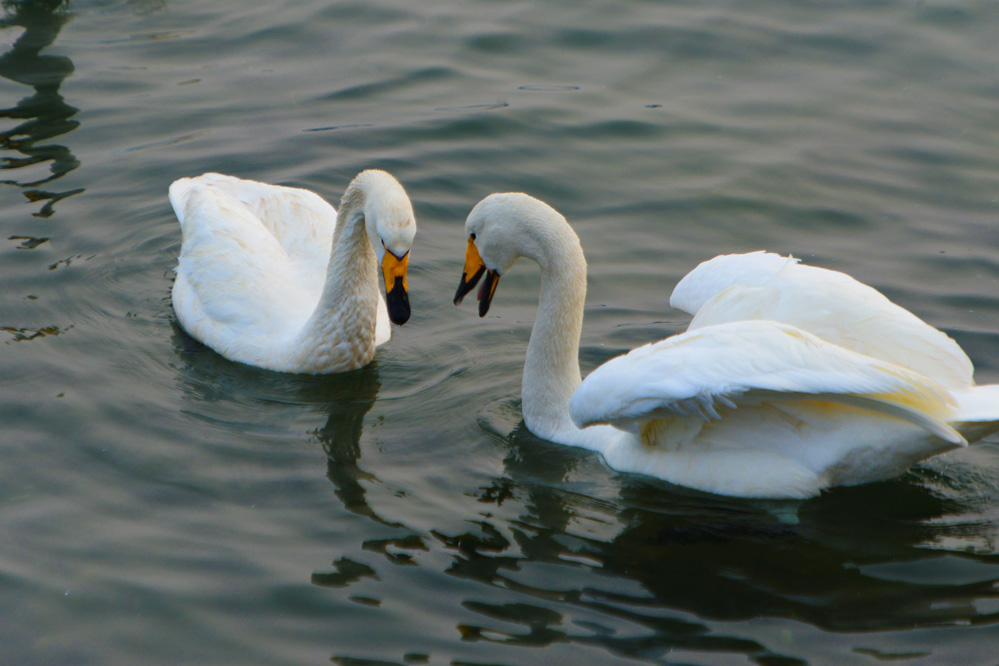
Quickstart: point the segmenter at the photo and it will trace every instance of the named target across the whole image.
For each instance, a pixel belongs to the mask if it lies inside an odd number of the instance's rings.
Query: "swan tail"
[[[950,391],[957,404],[957,410],[952,422],[971,441],[975,441],[999,430],[999,384],[976,386]]]
[[[186,220],[186,203],[190,192],[196,184],[195,178],[182,178],[173,182],[170,186],[168,192],[168,198],[182,229]]]
[[[966,422],[999,422],[999,384],[972,386],[962,390],[951,391],[958,402],[958,412],[956,420]]]

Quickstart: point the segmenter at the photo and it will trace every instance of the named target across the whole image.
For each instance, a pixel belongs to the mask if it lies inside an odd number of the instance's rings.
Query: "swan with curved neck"
[[[376,347],[391,338],[389,321],[403,325],[410,316],[406,276],[409,255],[416,229],[411,201],[396,179],[382,170],[365,170],[352,179],[342,198],[339,213],[314,192],[213,174],[181,179],[170,185],[169,198],[182,228],[183,237],[172,301],[180,323],[189,334],[231,360],[277,371],[314,374],[339,372],[361,367],[372,360]],[[378,282],[379,267],[384,276],[385,296],[380,293]]]
[[[795,260],[761,252],[718,257],[699,266],[678,285],[670,303],[697,313],[688,331],[610,360],[581,381],[578,356],[586,289],[586,264],[578,238],[559,212],[526,194],[508,193],[487,196],[469,213],[464,230],[468,239],[464,272],[455,298],[455,305],[485,276],[478,293],[480,317],[487,313],[499,280],[521,256],[539,263],[541,274],[539,308],[528,346],[522,385],[522,409],[527,429],[551,441],[600,451],[611,468],[655,476],[677,484],[724,495],[776,498],[805,498],[837,485],[851,485],[896,476],[919,460],[966,444],[999,429],[999,385],[974,386],[970,362],[954,341],[866,286],[841,273],[800,265]]]

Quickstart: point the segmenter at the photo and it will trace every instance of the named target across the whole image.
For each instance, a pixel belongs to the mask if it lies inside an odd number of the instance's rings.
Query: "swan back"
[[[797,264],[799,260],[763,251],[757,251],[739,255],[721,255],[702,262],[677,283],[670,297],[670,306],[693,315],[709,300],[721,292],[733,286],[745,284],[759,284],[777,275],[788,266]]]
[[[305,191],[232,178],[218,174],[206,174],[202,177],[181,179],[172,184],[168,195],[182,227],[182,245],[173,305],[188,332],[227,356],[233,348],[279,337],[302,326],[318,300],[322,290],[336,218],[335,210],[318,196]],[[302,224],[294,224],[281,215],[294,210]]]
[[[972,362],[954,340],[888,299],[878,291],[841,272],[799,264],[797,260],[770,253],[755,252],[747,254],[719,256],[700,264],[677,285],[670,300],[671,305],[694,314],[689,330],[740,320],[770,320],[790,324],[840,346],[921,373],[950,388],[972,386]]]
[[[243,229],[259,224],[271,234],[294,265],[301,265],[307,274],[300,277],[315,281],[315,286],[321,289],[337,215],[336,209],[316,193],[304,189],[256,182],[216,173],[207,173],[195,178],[183,178],[172,183],[169,189],[169,200],[184,232],[192,225],[203,225],[204,220],[198,218],[212,211],[241,218]]]

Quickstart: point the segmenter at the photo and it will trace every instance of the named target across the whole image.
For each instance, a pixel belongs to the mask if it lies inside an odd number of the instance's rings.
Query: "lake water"
[[[951,666],[999,664],[999,438],[928,462],[895,481],[833,491],[805,503],[721,499],[608,469],[596,455],[534,439],[519,421],[520,372],[537,302],[538,270],[524,261],[504,279],[487,319],[451,304],[464,257],[463,220],[474,203],[492,191],[526,190],[564,212],[582,238],[590,279],[581,355],[584,372],[631,347],[683,330],[689,318],[666,304],[673,284],[697,263],[718,253],[770,249],[853,274],[956,338],[976,364],[978,382],[999,382],[999,6],[992,0],[770,1],[763,0],[519,2],[475,0],[256,1],[110,0],[36,3],[4,1],[0,12],[0,663],[14,665],[281,664],[588,665],[629,663],[781,666],[906,664]],[[210,170],[316,190],[335,203],[352,176],[368,166],[390,170],[409,189],[420,225],[410,264],[412,318],[363,370],[329,378],[282,375],[230,363],[183,334],[168,298],[181,235],[165,195],[171,180]]]

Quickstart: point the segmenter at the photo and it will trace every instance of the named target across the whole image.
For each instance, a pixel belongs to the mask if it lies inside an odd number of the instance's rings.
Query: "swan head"
[[[416,224],[412,204],[404,188],[392,175],[380,170],[365,170],[355,178],[348,190],[355,189],[363,192],[363,202],[362,213],[366,231],[383,273],[388,311],[391,321],[400,325],[408,321],[411,312],[408,296],[407,272],[409,255],[416,232]]]
[[[523,193],[498,193],[487,196],[474,207],[466,219],[465,233],[468,240],[464,270],[454,301],[455,305],[460,304],[466,294],[470,292],[485,274],[485,280],[478,292],[480,318],[487,313],[500,277],[508,271],[520,257],[531,258],[544,266],[542,259],[548,249],[559,242],[566,234],[557,232],[568,228],[566,221],[556,210],[539,200]],[[569,236],[579,242],[569,229]]]

